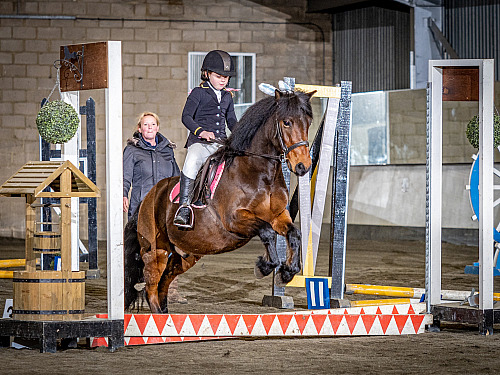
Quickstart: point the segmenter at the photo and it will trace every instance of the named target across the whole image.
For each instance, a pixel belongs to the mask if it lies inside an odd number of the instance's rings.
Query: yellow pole
[[[414,303],[415,299],[413,302],[410,298],[400,298],[398,299],[392,299],[370,300],[350,301],[350,307],[361,307],[370,306],[387,305],[408,304]]]
[[[406,297],[410,298],[415,297],[415,288],[386,286],[374,285],[347,284],[346,285],[346,293],[350,292],[356,294],[376,295],[398,297]]]
[[[8,271],[0,270],[0,279],[12,279],[13,277],[13,272],[15,271]]]
[[[26,260],[24,259],[7,259],[3,260],[0,260],[0,268],[17,267],[24,267],[26,264]]]
[[[355,284],[346,284],[345,289],[346,294],[352,293],[353,294],[375,295],[397,297],[420,298],[425,291],[423,288],[398,287],[388,286]],[[442,300],[465,300],[470,294],[470,292],[464,291],[446,290],[442,290]],[[493,293],[493,298],[496,302],[500,300],[500,293]]]

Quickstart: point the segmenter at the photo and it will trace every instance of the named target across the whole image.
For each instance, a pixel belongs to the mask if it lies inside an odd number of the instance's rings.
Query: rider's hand
[[[215,138],[215,136],[213,132],[203,131],[198,135],[202,138],[208,141],[214,140]]]
[[[123,197],[123,212],[127,212],[129,207],[129,201],[127,197]]]

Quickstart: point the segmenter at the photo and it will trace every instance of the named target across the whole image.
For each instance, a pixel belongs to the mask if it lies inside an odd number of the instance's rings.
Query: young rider
[[[179,207],[174,218],[174,224],[179,227],[186,228],[192,228],[192,211],[190,205],[190,195],[193,188],[195,178],[199,169],[210,155],[216,151],[220,145],[211,141],[215,139],[222,139],[227,137],[225,130],[226,122],[229,129],[232,130],[237,121],[234,110],[232,95],[226,88],[230,78],[235,75],[235,68],[233,60],[227,52],[219,50],[213,50],[208,53],[204,59],[201,70],[201,76],[202,82],[199,87],[194,88],[188,97],[182,115],[182,122],[190,132],[186,143],[187,153],[180,177]]]

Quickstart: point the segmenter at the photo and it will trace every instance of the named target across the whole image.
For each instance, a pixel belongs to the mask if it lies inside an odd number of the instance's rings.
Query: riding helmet
[[[221,75],[227,76],[231,77],[236,75],[234,62],[231,57],[227,52],[220,50],[213,50],[208,53],[205,57],[202,64],[201,71],[211,71]]]

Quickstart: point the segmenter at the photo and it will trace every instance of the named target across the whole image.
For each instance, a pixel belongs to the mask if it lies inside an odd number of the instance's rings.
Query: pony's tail
[[[143,270],[144,264],[140,255],[140,245],[137,236],[137,222],[139,209],[136,209],[135,213],[131,217],[125,227],[124,232],[124,291],[125,299],[124,303],[126,311],[133,306],[138,298],[138,292],[134,286],[143,279]]]

